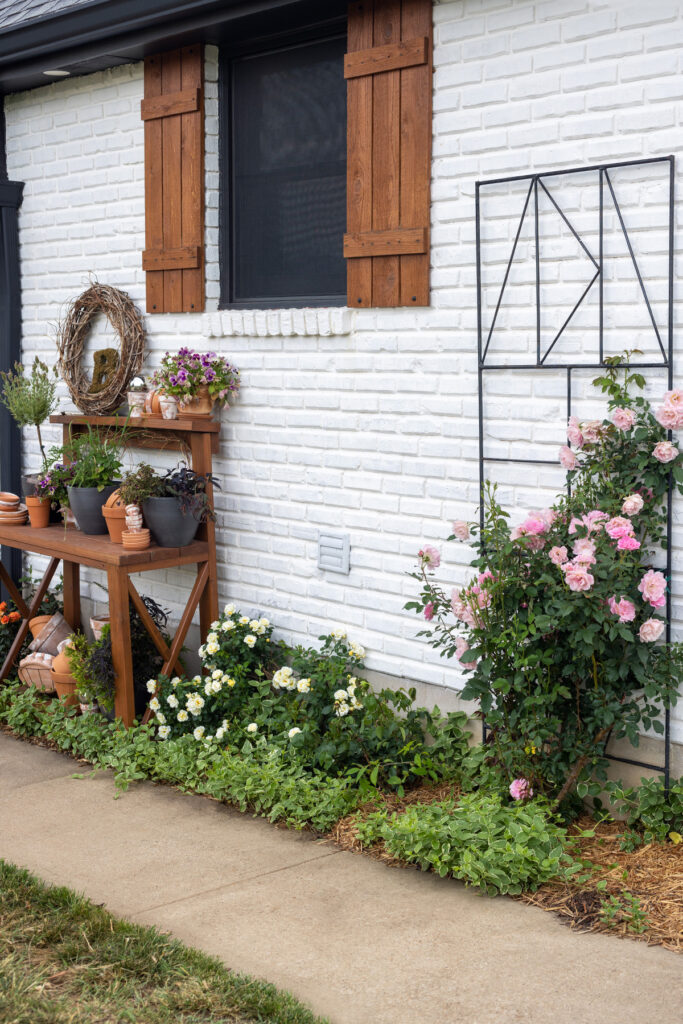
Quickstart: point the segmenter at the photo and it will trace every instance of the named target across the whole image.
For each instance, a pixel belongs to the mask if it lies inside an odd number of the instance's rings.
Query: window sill
[[[352,332],[355,311],[345,307],[324,307],[260,310],[224,310],[206,314],[202,317],[202,331],[205,338],[232,336],[276,337],[303,336],[335,336],[348,335]]]

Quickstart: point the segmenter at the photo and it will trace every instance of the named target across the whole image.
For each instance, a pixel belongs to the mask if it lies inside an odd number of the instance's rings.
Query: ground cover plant
[[[408,605],[430,622],[429,642],[448,658],[456,657],[466,675],[462,697],[476,702],[489,727],[490,760],[506,774],[514,796],[521,800],[542,792],[560,803],[571,794],[598,794],[606,778],[605,750],[610,740],[625,737],[636,746],[644,729],[662,733],[661,711],[675,703],[683,666],[683,647],[662,642],[669,581],[658,567],[658,553],[666,544],[666,497],[670,475],[683,493],[683,456],[668,437],[671,429],[683,426],[683,391],[668,391],[655,411],[639,393],[645,379],[627,367],[619,371],[616,359],[594,383],[608,398],[606,418],[581,424],[573,416],[568,423],[569,446],[562,447],[559,458],[568,472],[569,491],[547,509],[532,513],[513,529],[491,486],[484,495],[484,527],[456,521],[451,538],[472,543],[477,573],[466,586],[448,593],[434,578],[441,554],[429,545],[419,553],[420,598]]]
[[[0,1019],[15,1024],[92,1024],[129,1021],[138,1024],[222,1024],[325,1024],[288,994],[277,991],[272,985],[229,971],[219,961],[189,948],[151,928],[126,923],[68,889],[47,886],[26,872],[0,860]]]

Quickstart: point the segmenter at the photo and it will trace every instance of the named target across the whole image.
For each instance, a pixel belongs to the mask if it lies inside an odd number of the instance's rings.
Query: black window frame
[[[266,297],[238,301],[233,295],[233,274],[235,243],[235,232],[232,191],[234,146],[231,85],[232,79],[232,65],[235,60],[246,56],[265,55],[314,43],[322,44],[334,40],[347,40],[346,19],[336,18],[328,23],[272,36],[221,46],[219,58],[219,247],[219,277],[220,287],[219,310],[235,309],[254,310],[283,308],[338,307],[347,305],[347,294],[323,295]]]

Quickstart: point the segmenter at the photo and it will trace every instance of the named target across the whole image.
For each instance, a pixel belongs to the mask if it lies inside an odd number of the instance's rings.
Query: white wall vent
[[[348,534],[337,534],[320,532],[318,540],[318,568],[327,571],[340,573],[348,575],[350,570],[350,539]]]

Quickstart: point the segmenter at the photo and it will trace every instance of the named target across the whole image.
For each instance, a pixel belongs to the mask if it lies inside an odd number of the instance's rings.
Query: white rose
[[[166,719],[164,714],[160,711],[157,711],[155,717],[157,722],[162,725],[166,723]]]
[[[151,710],[157,712],[160,708],[160,703],[157,697],[153,697],[149,702],[149,706]]]
[[[161,725],[158,730],[158,735],[161,740],[166,740],[170,734],[171,730],[168,725]]]
[[[259,619],[259,625],[265,629],[267,629],[270,625],[270,621],[265,617],[263,617]]]
[[[215,620],[217,621],[212,622],[210,626],[210,630],[213,631],[217,630],[220,626],[220,624],[219,620]]]
[[[250,621],[248,616],[241,616],[239,620],[239,624],[245,626],[243,625],[248,625]]]
[[[255,631],[259,626],[259,621],[255,619],[253,619],[249,621],[249,628],[253,631]]]
[[[222,740],[224,735],[224,729],[221,727],[216,730],[215,738],[218,740]]]
[[[215,669],[212,673],[212,679],[221,679],[223,674],[221,670],[219,669]]]
[[[204,736],[205,730],[205,726],[197,726],[193,731],[193,736],[197,741],[201,740]]]
[[[307,679],[301,679],[297,684],[297,688],[298,692],[303,693],[309,692],[311,688],[311,684],[310,679],[306,678]]]
[[[246,727],[246,731],[251,734],[253,734],[257,732],[258,731],[258,727],[257,723],[252,722]]]
[[[171,681],[171,684],[174,688],[180,685],[181,681],[180,677],[175,676]]]
[[[170,694],[167,699],[167,703],[173,708],[177,708],[179,703],[178,698],[175,694]]]
[[[340,689],[334,692],[334,699],[337,701],[345,701],[348,696],[348,692],[344,689]]]
[[[221,627],[221,631],[227,632],[235,628],[235,622],[231,619],[227,619]]]
[[[230,677],[222,679],[224,683],[225,682],[227,686],[231,688],[235,686],[235,680]]]
[[[188,720],[188,713],[186,709],[181,709],[177,715],[177,720],[180,722],[184,722]]]
[[[301,733],[301,729],[297,727],[294,727],[288,731],[288,737],[291,739],[296,735]]]
[[[198,650],[198,653],[201,660],[205,657],[205,648],[204,646],[200,646]]]
[[[236,610],[236,606],[232,603],[228,603],[224,608],[224,615],[228,616],[232,616]]]
[[[222,688],[222,682],[219,680],[213,680],[210,685],[211,690],[214,694],[220,692]]]
[[[206,650],[208,654],[212,655],[218,653],[220,649],[218,643],[212,642],[206,645]]]
[[[346,639],[347,635],[346,631],[341,628],[336,628],[332,630],[330,635],[335,639],[340,640]]]
[[[207,636],[207,643],[217,643],[219,639],[217,633],[213,632],[209,632]]]
[[[212,682],[208,680],[204,687],[204,693],[209,697],[212,693]]]
[[[335,709],[335,713],[337,717],[344,717],[349,714],[350,709],[349,705],[344,702],[339,702]]]
[[[253,648],[257,642],[257,638],[251,634],[249,634],[244,638],[244,642],[248,647]]]
[[[157,682],[153,679],[149,679],[146,684],[146,688],[148,692],[154,694],[157,688]]]

